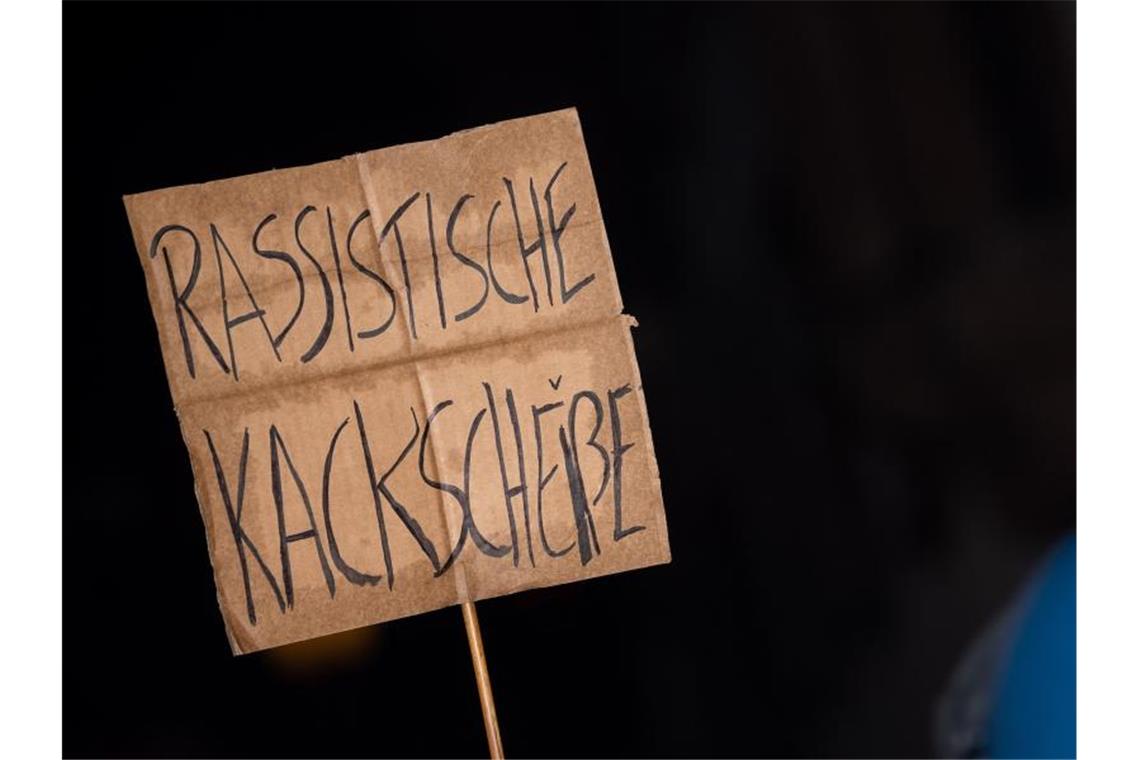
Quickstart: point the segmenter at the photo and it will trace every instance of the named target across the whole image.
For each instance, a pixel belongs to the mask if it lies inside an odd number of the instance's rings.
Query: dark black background
[[[931,752],[931,706],[970,637],[1000,608],[1051,542],[1075,526],[1075,9],[1065,4],[662,6],[108,5],[65,5],[65,305],[64,748],[67,755],[480,756],[486,748],[460,614],[453,608],[271,653],[232,658],[222,629],[189,465],[163,372],[157,337],[120,195],[317,161],[573,104],[580,114],[627,310],[641,320],[635,337],[663,483],[674,560],[670,566],[488,601],[479,605],[508,755],[919,755]]]

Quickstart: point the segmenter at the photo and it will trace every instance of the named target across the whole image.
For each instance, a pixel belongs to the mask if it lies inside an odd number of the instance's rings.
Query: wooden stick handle
[[[502,743],[498,725],[496,712],[477,614],[473,602],[464,602],[461,606],[480,699],[490,756],[494,760],[500,760],[504,757]]]

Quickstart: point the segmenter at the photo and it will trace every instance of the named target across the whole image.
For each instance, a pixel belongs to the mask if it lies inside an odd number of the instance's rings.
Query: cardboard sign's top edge
[[[358,153],[333,159],[300,166],[284,167],[230,177],[195,183],[188,183],[134,193],[123,194],[122,198],[125,205],[130,209],[130,204],[147,196],[173,191],[199,188],[203,189],[237,181],[243,181],[278,173],[305,170],[316,167],[332,165],[346,160],[353,160]],[[504,120],[452,132],[439,138],[416,141],[364,151],[363,154],[373,154],[395,149],[405,149],[412,146],[427,145],[460,137],[466,137],[478,132],[511,124],[542,119],[560,115],[572,118],[575,122],[579,121],[577,108],[573,106],[563,109]]]

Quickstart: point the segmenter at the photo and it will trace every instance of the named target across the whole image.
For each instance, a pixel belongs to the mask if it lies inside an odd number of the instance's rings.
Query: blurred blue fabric
[[[997,758],[1026,757],[1048,758],[1076,756],[1076,539],[1072,535],[1058,547],[1030,585],[1030,595],[1019,629],[1015,634],[990,718],[987,754]]]

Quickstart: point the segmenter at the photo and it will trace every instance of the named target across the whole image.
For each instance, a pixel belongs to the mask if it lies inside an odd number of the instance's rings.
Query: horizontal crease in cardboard
[[[545,329],[534,329],[481,341],[470,341],[462,345],[427,350],[391,359],[378,359],[374,361],[324,372],[305,378],[292,378],[252,383],[242,387],[235,381],[233,391],[221,391],[175,401],[175,408],[181,409],[208,402],[219,402],[239,397],[258,395],[275,391],[285,387],[306,387],[333,379],[351,377],[398,367],[411,363],[449,356],[460,356],[496,347],[554,337],[564,333],[583,331],[618,320],[633,328],[638,325],[636,317],[616,311],[594,319],[568,322]]]

